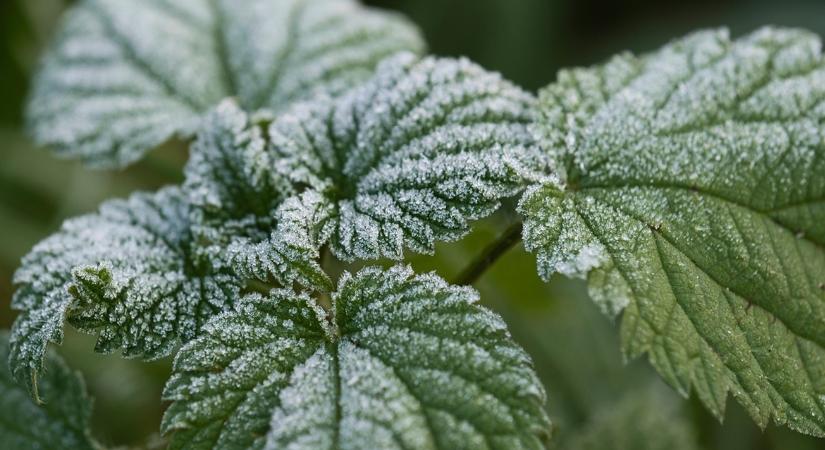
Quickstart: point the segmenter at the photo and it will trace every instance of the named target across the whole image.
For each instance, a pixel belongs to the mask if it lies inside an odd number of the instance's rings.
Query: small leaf
[[[163,423],[164,432],[174,432],[171,448],[204,449],[208,448],[373,449],[396,448],[421,449],[542,449],[549,434],[549,422],[543,410],[544,392],[533,371],[528,356],[510,338],[504,323],[493,313],[475,304],[478,295],[471,288],[451,286],[434,275],[414,276],[409,268],[398,266],[388,270],[369,268],[342,278],[329,316],[308,297],[285,290],[273,290],[267,298],[252,294],[239,303],[238,310],[218,316],[205,327],[203,334],[185,346],[176,358],[174,370],[163,397],[174,402],[167,411]]]
[[[76,450],[96,449],[101,447],[90,437],[89,426],[92,403],[86,391],[82,378],[66,366],[62,359],[52,354],[47,354],[47,368],[40,386],[40,396],[44,401],[42,405],[36,404],[29,396],[27,392],[15,383],[5,363],[0,364],[0,449],[33,449]],[[8,333],[0,331],[0,362],[8,360]]]
[[[171,2],[164,0],[83,0],[69,11],[37,77],[27,115],[31,130],[39,142],[53,147],[63,156],[80,158],[93,167],[122,167],[140,158],[144,152],[174,136],[189,137],[196,131],[202,114],[223,98],[236,95],[249,110],[264,107],[279,110],[294,101],[308,98],[319,91],[335,95],[368,79],[378,61],[400,50],[421,51],[424,47],[415,27],[399,16],[364,8],[351,0],[257,0],[240,4],[227,0],[190,0]]]
[[[62,343],[64,319],[80,330],[98,334],[96,351],[109,353],[121,349],[126,357],[141,356],[146,359],[155,359],[169,355],[179,342],[191,339],[206,319],[230,306],[237,297],[241,286],[240,279],[228,272],[210,272],[191,256],[188,214],[189,209],[177,188],[167,188],[155,194],[137,193],[127,200],[117,200],[104,203],[99,212],[65,222],[59,232],[36,246],[25,258],[14,279],[18,287],[12,302],[13,308],[22,311],[14,325],[11,340],[10,366],[16,379],[35,392],[37,378],[42,372],[42,361],[48,343]]]
[[[232,101],[225,101],[205,119],[185,170],[186,176],[184,187],[193,210],[192,218],[196,252],[211,261],[215,268],[229,268],[244,277],[268,281],[272,279],[284,285],[297,282],[306,287],[328,291],[333,288],[332,283],[319,265],[319,248],[323,239],[316,224],[325,222],[330,212],[325,202],[317,193],[311,192],[286,198],[292,186],[272,173],[272,156],[266,147],[266,119],[252,119]]]
[[[543,91],[537,129],[563,180],[535,186],[524,195],[520,208],[525,218],[525,244],[538,255],[540,273],[546,278],[555,271],[587,278],[592,297],[610,314],[624,313],[621,331],[625,353],[632,358],[647,353],[655,368],[684,396],[693,391],[714,414],[721,418],[730,391],[762,428],[772,420],[808,434],[825,436],[825,213],[825,128],[825,66],[818,37],[804,31],[766,28],[733,42],[725,30],[696,33],[647,56],[620,55],[599,68],[562,71],[557,82]]]

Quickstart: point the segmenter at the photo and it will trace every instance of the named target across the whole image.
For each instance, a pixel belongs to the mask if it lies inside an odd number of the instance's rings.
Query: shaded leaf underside
[[[92,403],[87,394],[82,379],[65,365],[61,358],[50,354],[47,359],[49,369],[41,381],[41,393],[46,403],[38,405],[29,396],[25,389],[15,382],[4,362],[8,359],[9,342],[7,332],[0,332],[0,378],[0,447],[7,449],[87,450],[99,448],[90,436],[88,429]]]

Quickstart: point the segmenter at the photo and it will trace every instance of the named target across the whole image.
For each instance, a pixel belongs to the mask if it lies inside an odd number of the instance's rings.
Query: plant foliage
[[[138,193],[126,200],[116,200],[105,203],[99,212],[67,221],[58,233],[40,243],[25,258],[14,279],[18,287],[11,305],[21,311],[13,327],[9,362],[15,378],[28,386],[36,398],[37,382],[48,343],[62,343],[64,320],[81,330],[99,334],[95,350],[108,353],[121,349],[126,357],[141,356],[148,360],[170,355],[180,341],[192,338],[207,319],[231,305],[238,298],[242,280],[231,272],[212,272],[209,265],[193,258],[188,217],[188,206],[178,188],[167,188],[155,194]]]
[[[593,298],[610,314],[623,313],[621,333],[625,352],[630,358],[645,353],[668,382],[684,395],[694,390],[711,412],[722,418],[729,391],[763,428],[771,420],[810,434],[825,436],[825,288],[825,176],[825,146],[822,121],[825,116],[825,68],[818,38],[804,31],[766,28],[733,42],[724,30],[695,33],[647,56],[620,55],[603,66],[561,72],[558,82],[544,90],[541,101],[542,118],[536,126],[563,182],[548,181],[530,189],[521,201],[527,247],[538,254],[540,272],[545,278],[555,271],[587,278]]]
[[[95,447],[86,430],[89,406],[82,384],[46,348],[63,340],[64,322],[97,336],[96,351],[152,360],[178,353],[163,397],[172,402],[162,423],[173,448],[406,449],[541,449],[547,445],[551,424],[544,410],[545,395],[527,354],[511,339],[500,317],[478,305],[474,289],[450,285],[434,274],[416,275],[408,267],[368,268],[336,279],[328,264],[355,272],[359,260],[403,260],[405,251],[433,254],[436,242],[455,241],[469,233],[471,223],[520,198],[525,248],[537,254],[539,274],[547,281],[554,272],[584,278],[595,301],[610,316],[622,315],[623,350],[630,358],[646,354],[667,382],[685,396],[693,392],[720,419],[730,392],[763,428],[772,421],[815,436],[825,436],[825,68],[819,38],[802,30],[765,28],[733,41],[724,29],[694,33],[647,55],[620,54],[601,66],[565,70],[536,98],[466,59],[422,57],[423,45],[416,29],[400,16],[365,8],[350,0],[185,0],[85,0],[71,8],[35,82],[27,117],[36,140],[94,167],[123,167],[173,136],[194,138],[183,184],[107,202],[95,213],[70,220],[26,255],[15,277],[14,308],[20,311],[9,340],[9,373],[34,396],[56,399],[39,410],[0,372],[2,412],[0,445],[19,447],[45,438],[63,448]],[[648,399],[595,419],[572,448],[655,448],[694,447],[690,430],[649,414]],[[479,273],[512,244],[516,232],[492,246],[467,273]],[[661,440],[643,438],[661,428]],[[623,432],[639,423],[640,433]]]
[[[241,4],[228,0],[84,0],[68,12],[37,77],[27,115],[34,137],[42,144],[53,147],[59,155],[81,159],[93,167],[121,167],[136,161],[147,151],[173,136],[190,137],[198,128],[202,115],[226,97],[236,96],[247,109],[269,108],[277,112],[296,100],[307,99],[319,91],[335,95],[367,79],[380,59],[402,50],[421,52],[424,46],[416,28],[398,15],[364,8],[352,0],[255,0]]]
[[[174,402],[164,417],[163,430],[175,432],[171,448],[204,449],[214,448],[367,449],[541,449],[548,436],[549,421],[543,409],[544,391],[533,372],[528,356],[511,339],[501,318],[476,304],[477,294],[472,288],[451,286],[433,274],[415,276],[408,267],[398,266],[390,269],[368,268],[341,278],[329,315],[307,296],[277,289],[265,297],[257,294],[242,299],[236,311],[217,316],[205,326],[202,334],[183,348],[177,356],[173,375],[165,390],[165,398]]]

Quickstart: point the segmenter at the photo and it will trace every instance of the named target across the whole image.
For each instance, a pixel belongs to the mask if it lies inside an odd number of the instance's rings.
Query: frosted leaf
[[[397,56],[380,64],[375,77],[363,86],[338,99],[298,104],[277,118],[269,127],[274,171],[292,184],[296,193],[308,188],[322,193],[332,205],[333,211],[328,227],[330,234],[330,248],[337,257],[346,260],[386,257],[400,260],[405,247],[420,253],[432,253],[435,241],[458,239],[468,232],[468,222],[487,215],[497,208],[501,199],[521,191],[527,159],[535,147],[528,125],[533,119],[533,98],[522,90],[466,60],[427,58],[421,61],[409,54]]]
[[[825,436],[825,245],[825,128],[825,66],[818,37],[800,30],[766,28],[733,42],[725,30],[700,32],[674,42],[655,53],[641,57],[624,54],[597,68],[562,71],[557,82],[544,90],[540,99],[542,116],[536,128],[565,185],[548,182],[529,189],[519,207],[525,218],[525,244],[538,255],[539,272],[546,278],[559,271],[586,277],[593,297],[610,313],[624,312],[621,331],[625,353],[632,358],[646,353],[663,377],[685,396],[693,390],[713,413],[722,418],[729,391],[762,427],[772,421],[812,435]]]
[[[483,448],[507,450],[544,448],[550,425],[543,408],[545,394],[524,351],[512,341],[501,318],[476,304],[477,294],[472,288],[451,286],[433,274],[415,276],[409,268],[398,266],[391,269],[369,268],[341,278],[329,315],[308,297],[285,290],[273,290],[267,298],[254,293],[240,302],[236,311],[221,314],[204,327],[203,334],[184,346],[176,358],[173,373],[163,396],[172,402],[163,420],[163,431],[173,432],[171,448],[184,449],[231,448],[302,449],[470,449]]]
[[[240,4],[227,0],[84,0],[69,10],[36,78],[27,118],[35,138],[64,156],[78,158],[95,167],[122,167],[140,158],[143,153],[175,135],[189,138],[196,130],[203,113],[226,97],[237,96],[247,109],[267,107],[277,111],[292,102],[323,92],[335,95],[366,80],[379,60],[401,50],[421,52],[424,46],[415,27],[398,15],[362,7],[355,0],[254,0]]]
[[[177,188],[166,188],[155,194],[138,193],[125,200],[105,202],[98,213],[67,220],[59,232],[37,245],[24,259],[13,280],[18,287],[11,305],[21,312],[13,327],[9,362],[16,379],[36,393],[36,379],[42,372],[42,361],[48,343],[62,343],[64,320],[82,331],[98,334],[96,350],[107,353],[122,349],[124,356],[154,359],[169,355],[180,341],[191,339],[205,321],[213,315],[228,308],[238,296],[242,282],[230,272],[212,272],[191,255],[188,214],[189,209]]]
[[[210,260],[215,268],[227,268],[244,277],[268,281],[273,280],[285,285],[297,282],[307,287],[331,291],[331,282],[318,263],[320,242],[323,238],[320,227],[330,212],[325,200],[312,191],[290,197],[293,188],[273,172],[273,156],[267,148],[266,118],[250,117],[231,101],[224,101],[214,112],[208,115],[194,145],[185,171],[186,180],[183,188],[192,207],[192,225],[195,253]]]
[[[0,336],[0,376],[0,448],[7,449],[80,450],[89,450],[101,448],[91,437],[89,431],[89,423],[92,402],[86,392],[85,386],[81,377],[66,366],[62,359],[52,354],[47,355],[47,369],[40,384],[40,393],[45,402],[40,406],[29,397],[28,393],[16,383],[5,364],[8,357],[9,342],[7,332],[1,331]]]

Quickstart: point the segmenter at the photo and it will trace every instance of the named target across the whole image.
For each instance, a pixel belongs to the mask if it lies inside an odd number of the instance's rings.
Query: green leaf
[[[574,431],[561,448],[568,450],[700,450],[696,436],[687,417],[670,400],[653,388],[646,391],[632,391],[620,400],[598,412],[585,425]]]
[[[53,147],[61,155],[81,159],[93,167],[122,167],[138,159],[147,151],[175,135],[189,138],[196,130],[202,114],[225,97],[235,96],[249,109],[267,107],[277,111],[292,102],[323,92],[336,95],[368,78],[379,60],[400,50],[421,52],[424,46],[415,27],[399,16],[362,7],[355,0],[256,0],[240,4],[227,0],[142,0],[84,0],[68,12],[36,79],[28,113],[30,127],[38,142]]]
[[[40,393],[45,401],[42,405],[36,404],[29,396],[27,392],[15,383],[5,363],[0,364],[0,449],[31,449],[76,450],[96,449],[101,447],[90,437],[89,420],[91,414],[92,402],[87,394],[82,378],[66,366],[62,359],[50,353],[47,357],[48,368],[42,380]],[[0,333],[0,361],[6,362],[9,352],[8,333],[4,331]]]
[[[308,297],[285,290],[273,290],[268,297],[253,294],[239,303],[237,311],[219,315],[204,328],[203,334],[185,346],[178,355],[163,397],[174,402],[167,411],[161,428],[173,433],[171,448],[204,449],[210,448],[371,449],[541,449],[549,435],[549,422],[543,410],[544,393],[527,356],[510,338],[505,325],[497,315],[475,304],[478,294],[470,288],[451,286],[433,274],[415,276],[409,268],[398,266],[391,269],[369,268],[342,278],[329,315]]]
[[[65,320],[80,330],[98,334],[96,351],[109,353],[122,348],[124,356],[154,359],[169,355],[180,342],[193,338],[201,325],[213,315],[228,308],[239,295],[242,282],[231,272],[212,272],[191,255],[188,210],[178,188],[166,188],[155,194],[138,193],[125,200],[105,202],[99,212],[67,221],[59,232],[37,245],[23,260],[14,280],[19,287],[12,300],[13,308],[22,311],[13,327],[9,362],[15,378],[28,386],[34,395],[46,348],[50,342],[61,344]]]
[[[426,58],[421,60],[408,53],[382,62],[371,80],[337,99],[324,97],[298,103],[273,120],[268,113],[247,114],[231,101],[224,102],[208,117],[193,149],[184,187],[196,212],[196,234],[212,260],[229,260],[229,266],[242,273],[324,288],[331,286],[317,265],[318,247],[328,243],[333,254],[343,260],[387,258],[402,259],[404,248],[431,254],[436,240],[456,240],[468,233],[468,221],[484,217],[498,208],[500,199],[518,194],[537,148],[528,126],[533,121],[534,97],[466,60]],[[298,221],[277,220],[281,208],[302,212]]]
[[[328,291],[334,287],[318,262],[322,237],[316,224],[325,222],[330,210],[318,193],[311,192],[287,198],[292,186],[272,173],[273,157],[267,148],[266,131],[267,117],[251,118],[232,101],[224,101],[207,117],[194,145],[185,171],[186,177],[184,188],[193,211],[192,218],[196,252],[211,262],[215,268],[228,268],[245,277],[268,281],[273,280],[285,285],[297,282],[306,287]]]
[[[621,329],[625,354],[632,358],[646,353],[665,380],[685,396],[693,390],[712,412],[721,419],[729,391],[763,428],[772,420],[805,433],[825,437],[825,187],[825,70],[818,37],[804,31],[766,28],[733,42],[724,30],[697,33],[674,42],[655,53],[641,57],[624,54],[597,68],[565,71],[542,94],[538,130],[563,182],[548,181],[529,190],[522,199],[526,247],[538,254],[539,271],[546,279],[554,271],[587,278],[592,297],[611,315],[624,311]]]
[[[328,241],[332,253],[342,260],[385,258],[402,259],[404,248],[430,254],[437,240],[455,240],[467,234],[469,221],[486,216],[497,208],[501,199],[517,194],[522,188],[522,172],[535,143],[527,125],[533,120],[534,97],[466,60],[427,58],[420,61],[410,54],[396,56],[379,65],[376,76],[361,87],[337,99],[320,99],[295,105],[270,123],[265,132],[253,130],[256,142],[224,136],[225,142],[243,142],[242,149],[230,159],[195,155],[187,174],[189,191],[214,204],[214,209],[231,202],[245,222],[264,223],[263,230],[271,229],[271,210],[282,198],[316,190],[326,205],[309,208],[324,211],[312,228],[320,246]],[[222,107],[226,123],[235,120],[231,107]],[[260,150],[260,136],[266,136],[267,151]],[[221,186],[202,190],[203,185]],[[238,124],[250,121],[237,118]]]

